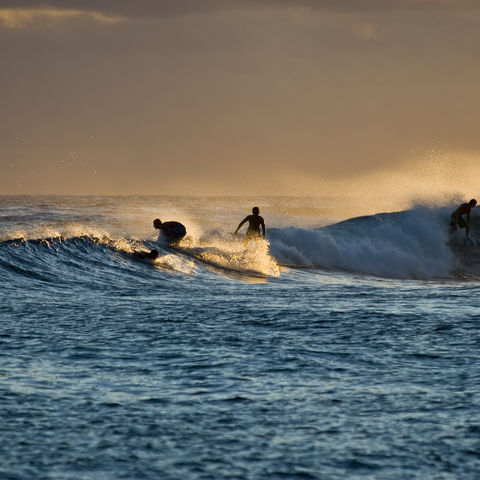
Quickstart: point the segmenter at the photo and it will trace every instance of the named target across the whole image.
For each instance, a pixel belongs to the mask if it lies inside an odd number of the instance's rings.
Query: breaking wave
[[[219,231],[201,232],[197,235],[188,235],[177,248],[151,239],[126,238],[76,224],[60,231],[50,226],[17,236],[19,231],[3,232],[3,239],[0,243],[0,279],[8,281],[14,275],[48,282],[69,279],[76,281],[94,281],[114,277],[115,281],[130,281],[131,276],[148,278],[152,267],[163,274],[197,275],[210,273],[248,277],[277,277],[289,272],[285,267],[347,272],[391,278],[412,279],[480,278],[480,242],[474,239],[479,225],[472,224],[473,243],[467,244],[463,241],[464,231],[459,231],[451,238],[448,229],[448,211],[444,209],[417,208],[413,210],[354,218],[321,228],[269,228],[267,235],[269,240],[247,241],[243,238]],[[159,259],[140,261],[133,252],[147,252],[154,248],[159,250]]]

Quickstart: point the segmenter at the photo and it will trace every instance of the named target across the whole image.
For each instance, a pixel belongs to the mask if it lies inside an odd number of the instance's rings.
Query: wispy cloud
[[[291,8],[307,8],[313,10],[323,10],[341,12],[372,12],[422,10],[433,10],[480,9],[480,2],[476,0],[134,0],[48,0],[48,9],[38,9],[39,0],[0,0],[0,7],[3,11],[14,12],[17,17],[20,10],[29,12],[38,11],[56,12],[71,16],[80,12],[85,12],[97,20],[101,21],[117,17],[148,17],[208,13],[214,11],[221,11],[233,9],[272,8],[272,9]]]
[[[80,17],[88,18],[96,22],[103,23],[116,23],[123,20],[121,17],[109,15],[97,11],[71,10],[59,9],[50,7],[48,8],[0,8],[0,25],[12,29],[22,29],[34,26],[45,26],[50,24],[51,22],[68,20]]]

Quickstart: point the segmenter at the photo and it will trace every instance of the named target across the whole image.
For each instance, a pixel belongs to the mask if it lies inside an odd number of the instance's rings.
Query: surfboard
[[[318,267],[314,265],[307,265],[295,264],[277,263],[279,267],[285,268],[296,269],[317,269]]]

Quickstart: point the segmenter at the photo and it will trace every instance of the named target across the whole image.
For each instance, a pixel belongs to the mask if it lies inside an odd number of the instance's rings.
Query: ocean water
[[[335,198],[27,197],[0,197],[0,480],[49,479],[396,479],[480,479],[480,246],[476,247],[480,213],[472,211],[474,245],[464,245],[460,232],[452,239],[447,232],[451,205],[355,217]],[[231,234],[256,203],[267,224],[267,241],[247,241]],[[184,222],[189,232],[179,248],[172,248],[157,239],[151,223],[154,218]],[[155,262],[141,261],[131,253],[156,248],[161,254]]]

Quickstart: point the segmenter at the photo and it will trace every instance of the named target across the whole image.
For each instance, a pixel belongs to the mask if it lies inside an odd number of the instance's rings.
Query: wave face
[[[229,236],[220,237],[216,234],[197,241],[188,238],[183,246],[171,247],[163,242],[149,239],[142,240],[125,238],[113,239],[106,235],[101,236],[85,235],[66,237],[61,236],[32,239],[17,238],[0,242],[0,280],[6,284],[18,286],[19,281],[27,286],[33,281],[72,288],[73,285],[82,284],[90,288],[106,286],[120,282],[127,284],[131,281],[151,280],[152,268],[161,276],[156,278],[156,282],[167,284],[172,274],[207,276],[211,274],[233,276],[246,279],[279,276],[280,269],[275,260],[268,252],[268,241],[248,242]],[[159,250],[159,257],[154,260],[137,257],[137,253],[145,253],[153,249]]]

